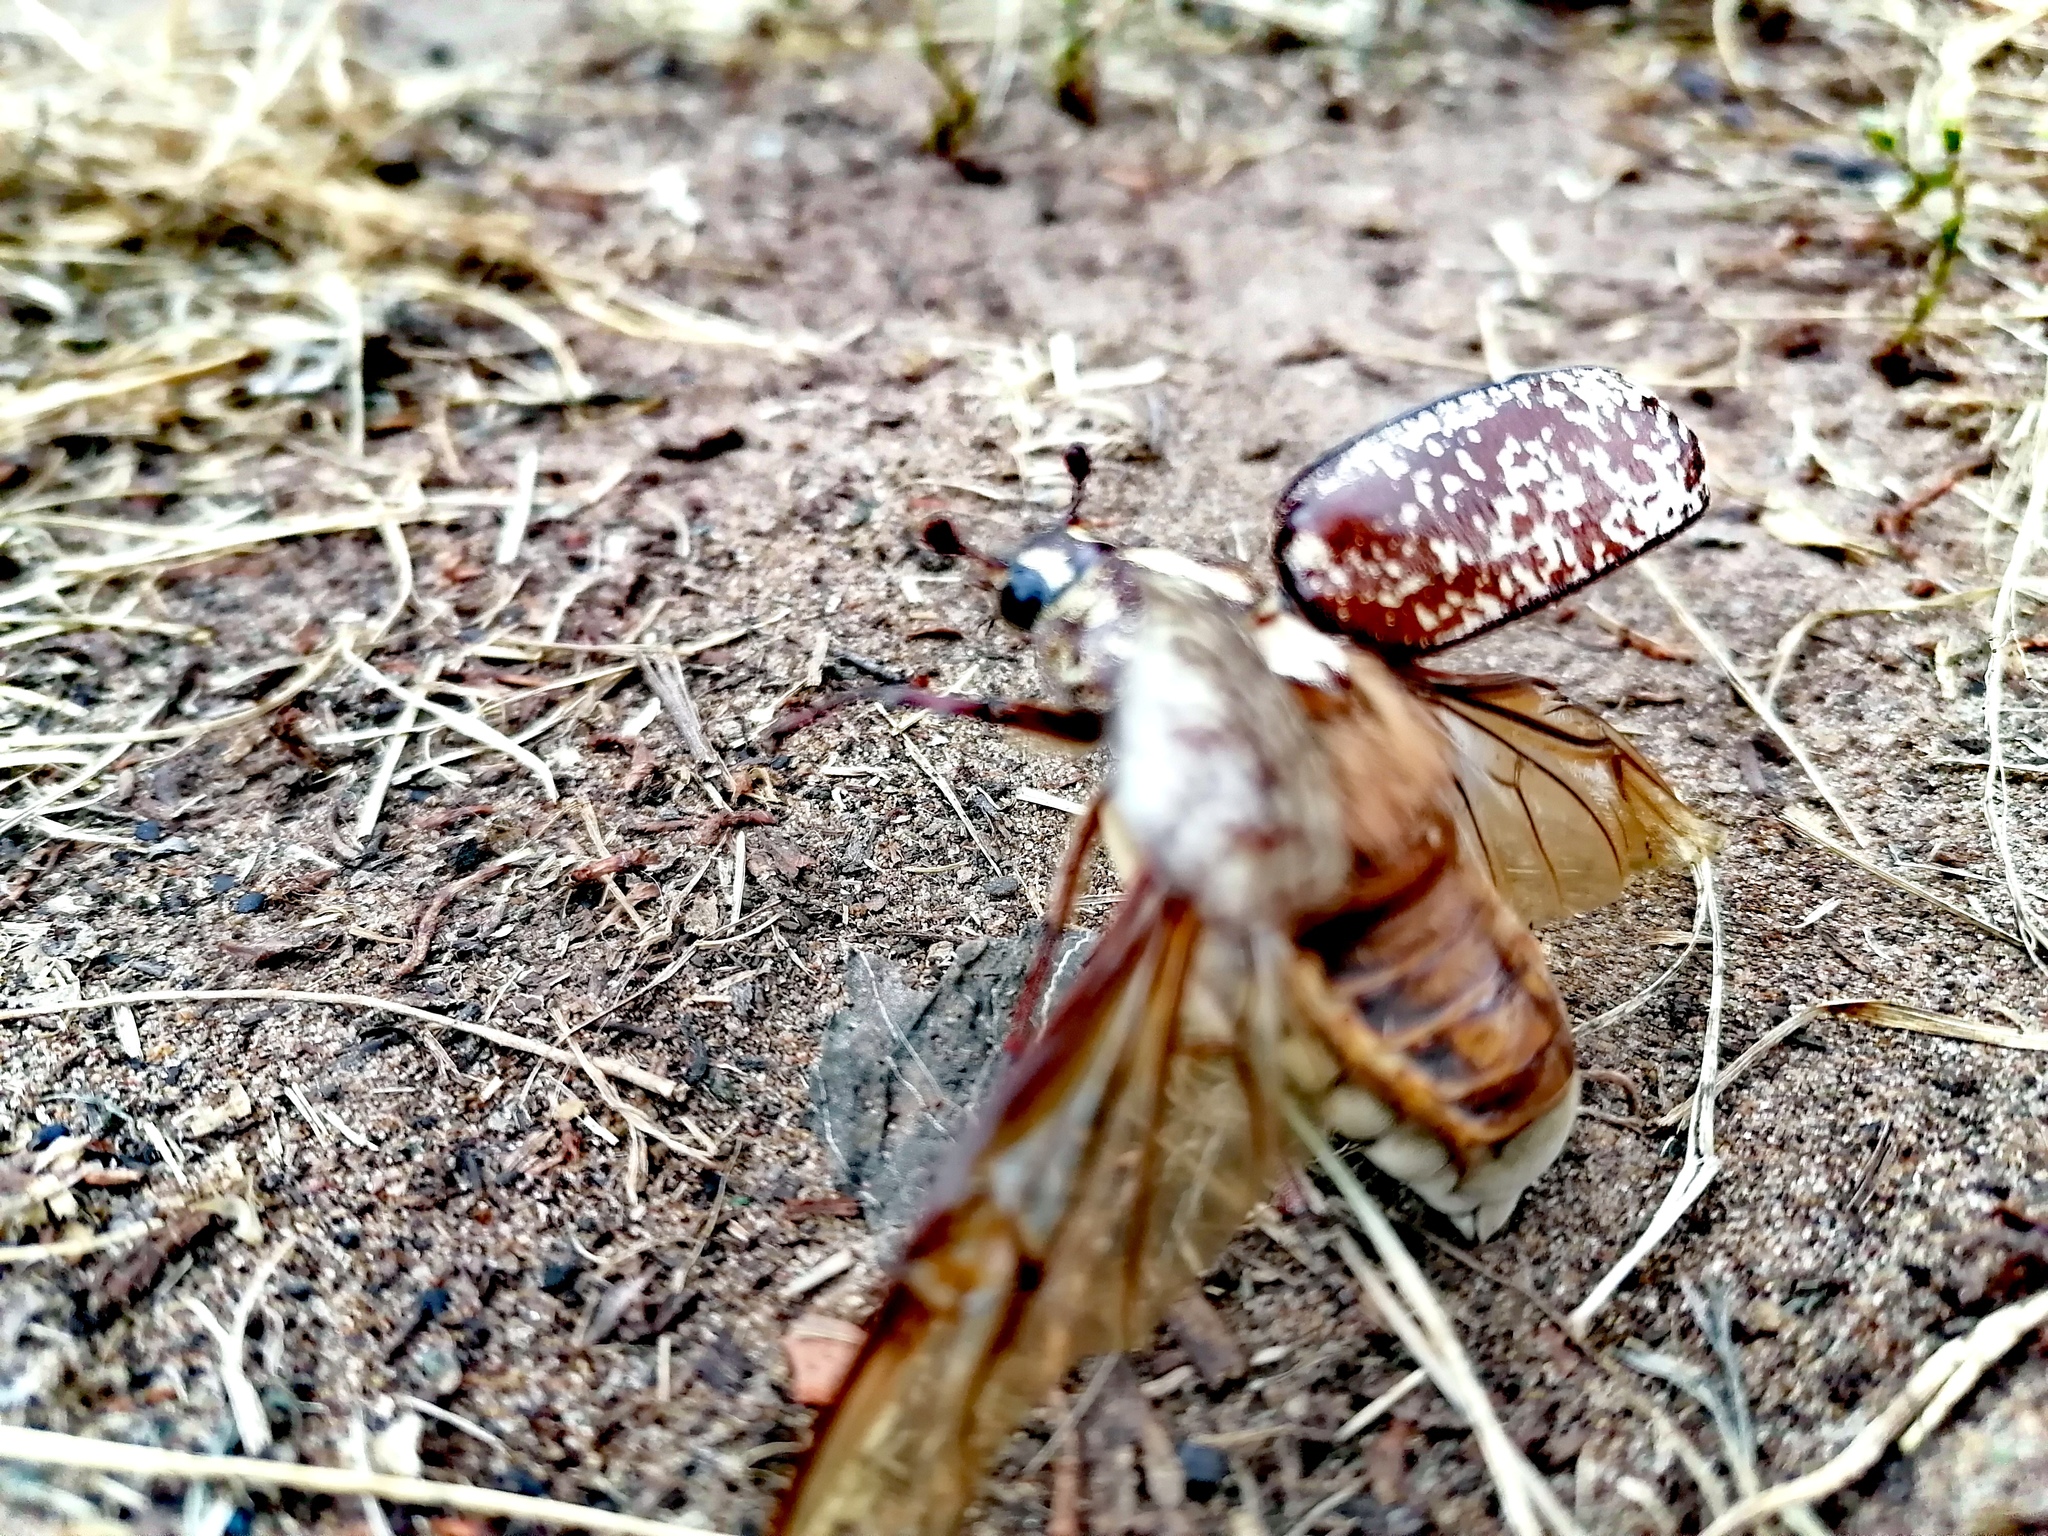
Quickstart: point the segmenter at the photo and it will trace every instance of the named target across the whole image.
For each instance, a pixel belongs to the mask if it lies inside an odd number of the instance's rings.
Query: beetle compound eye
[[[1297,476],[1280,500],[1274,552],[1288,593],[1309,621],[1398,655],[1431,652],[1538,608],[1659,544],[1702,515],[1708,504],[1704,461],[1697,438],[1662,404],[1612,369],[1573,367],[1527,374],[1451,396],[1384,424],[1335,449]]]
[[[1030,630],[1044,606],[1053,602],[1099,561],[1106,547],[1062,527],[1035,536],[1026,542],[1010,560],[999,601],[1003,618],[1019,629]]]
[[[1008,623],[1021,630],[1030,631],[1050,592],[1035,574],[1013,572],[1000,592],[999,605],[1002,616]]]

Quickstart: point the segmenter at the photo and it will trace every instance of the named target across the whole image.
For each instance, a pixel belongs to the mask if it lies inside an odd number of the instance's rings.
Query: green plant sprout
[[[1052,76],[1054,99],[1062,112],[1085,125],[1094,126],[1098,121],[1096,46],[1098,33],[1093,21],[1091,0],[1061,0],[1061,45],[1055,58]]]
[[[915,10],[915,26],[920,59],[940,89],[940,99],[934,107],[925,145],[927,151],[950,161],[959,161],[974,137],[979,121],[981,99],[960,70],[939,34],[936,0],[918,0]]]
[[[1944,296],[1952,276],[1967,215],[1967,183],[1961,164],[1965,130],[1960,122],[1941,125],[1942,162],[1931,171],[1914,164],[1897,133],[1886,124],[1867,124],[1864,136],[1873,150],[1900,169],[1907,179],[1906,191],[1890,210],[1894,217],[1913,212],[1933,194],[1947,192],[1950,207],[1936,234],[1920,292],[1906,326],[1891,343],[1893,349],[1903,348],[1917,340],[1924,326]]]

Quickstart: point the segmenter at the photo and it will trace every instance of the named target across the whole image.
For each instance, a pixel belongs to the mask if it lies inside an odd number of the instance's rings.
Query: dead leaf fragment
[[[1759,519],[1760,526],[1771,536],[1788,545],[1815,550],[1858,561],[1874,561],[1889,557],[1891,550],[1885,543],[1838,527],[1803,502],[1777,500]]]
[[[195,1106],[173,1115],[173,1122],[189,1138],[198,1139],[214,1133],[226,1125],[246,1119],[253,1113],[252,1101],[243,1085],[239,1082],[232,1084],[225,1099],[217,1104]]]
[[[189,1211],[170,1217],[164,1226],[144,1239],[132,1252],[105,1257],[89,1274],[86,1286],[88,1311],[96,1317],[107,1317],[125,1308],[152,1287],[167,1264],[215,1225],[219,1218],[211,1212]]]
[[[782,1342],[790,1365],[790,1396],[794,1402],[809,1406],[824,1406],[834,1400],[865,1339],[865,1332],[857,1325],[822,1314],[804,1313],[789,1325]]]
[[[1166,1320],[1175,1337],[1206,1385],[1213,1388],[1243,1376],[1249,1367],[1241,1342],[1202,1294],[1196,1292],[1184,1298],[1169,1309]]]

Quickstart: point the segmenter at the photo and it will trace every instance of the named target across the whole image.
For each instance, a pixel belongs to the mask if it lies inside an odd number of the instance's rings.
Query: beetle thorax
[[[1209,919],[1245,928],[1290,925],[1297,916],[1328,903],[1342,888],[1349,866],[1330,769],[1289,689],[1261,660],[1237,611],[1211,591],[1111,558],[1081,582],[1041,619],[1040,654],[1053,682],[1083,702],[1096,697],[1111,709],[1107,808],[1126,845],[1151,875],[1193,900]]]

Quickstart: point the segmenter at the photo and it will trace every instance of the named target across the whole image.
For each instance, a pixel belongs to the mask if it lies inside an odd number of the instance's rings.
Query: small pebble
[[[985,894],[994,898],[1006,898],[1016,895],[1021,888],[1021,884],[1018,878],[1010,875],[1000,875],[991,878],[983,884],[982,889]]]
[[[210,879],[210,887],[213,894],[218,895],[225,894],[233,888],[235,881],[232,876],[225,874],[215,874]]]
[[[428,1318],[437,1318],[447,1311],[451,1303],[451,1297],[449,1291],[441,1286],[428,1289],[422,1294],[419,1305],[421,1314]]]
[[[147,844],[159,841],[164,834],[159,822],[152,819],[136,823],[133,832],[136,841]]]
[[[1192,1441],[1184,1441],[1176,1448],[1185,1479],[1187,1497],[1202,1503],[1215,1495],[1227,1476],[1228,1462],[1223,1453],[1214,1447]]]
[[[584,1268],[579,1262],[552,1262],[543,1268],[541,1279],[541,1289],[551,1294],[561,1295],[572,1289],[575,1281]]]
[[[261,910],[267,900],[263,892],[246,892],[235,900],[232,908],[238,913],[253,913]]]

